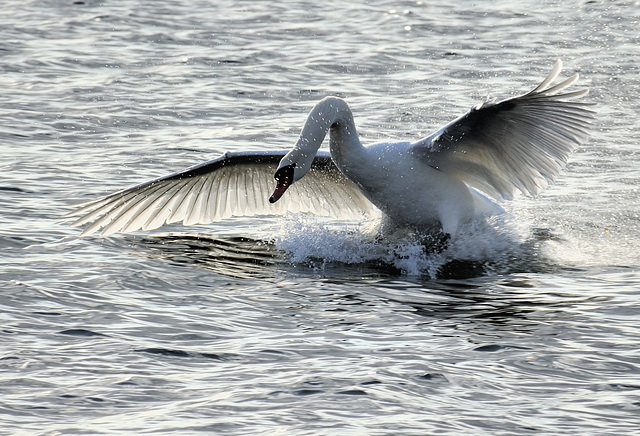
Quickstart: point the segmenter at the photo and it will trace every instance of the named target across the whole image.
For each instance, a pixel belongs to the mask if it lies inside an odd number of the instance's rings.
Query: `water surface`
[[[633,434],[640,426],[640,354],[638,350],[639,231],[638,96],[640,92],[639,8],[637,2],[408,2],[244,2],[227,1],[104,2],[76,1],[5,2],[0,20],[0,280],[2,332],[0,354],[0,432],[8,434],[416,434]],[[578,72],[599,106],[591,140],[575,154],[557,184],[535,199],[519,199],[508,206],[508,215],[489,233],[478,232],[455,247],[456,253],[483,259],[481,272],[432,278],[446,262],[421,252],[416,244],[372,245],[353,225],[299,217],[233,220],[208,226],[164,228],[155,233],[83,239],[62,217],[70,205],[216,157],[223,151],[289,148],[314,101],[333,93],[350,102],[363,141],[408,140],[427,135],[489,95],[503,98],[530,90],[546,75],[557,57],[564,60],[567,75]]]

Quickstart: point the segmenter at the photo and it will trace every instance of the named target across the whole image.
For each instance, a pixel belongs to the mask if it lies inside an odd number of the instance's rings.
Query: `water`
[[[350,2],[103,2],[89,1],[4,2],[0,23],[0,248],[0,320],[0,433],[21,435],[96,434],[491,434],[632,434],[640,432],[639,223],[638,123],[640,84],[640,4],[628,1],[546,2]],[[477,258],[482,269],[423,254],[414,240],[376,246],[353,225],[298,217],[282,219],[238,219],[209,226],[165,228],[155,234],[83,239],[61,218],[72,204],[209,159],[224,151],[290,147],[312,103],[330,93],[348,98],[364,141],[409,140],[429,133],[489,95],[505,97],[529,90],[548,72],[556,58],[563,58],[567,74],[579,72],[598,106],[592,139],[576,153],[556,185],[534,200],[520,199],[509,205],[507,218],[455,246],[456,253]]]

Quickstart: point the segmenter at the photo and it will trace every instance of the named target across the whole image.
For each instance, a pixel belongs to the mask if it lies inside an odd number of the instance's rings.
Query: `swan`
[[[453,236],[461,225],[477,217],[501,213],[500,201],[513,199],[517,195],[535,196],[556,179],[571,153],[587,139],[594,112],[590,109],[591,103],[574,101],[588,93],[588,89],[564,91],[578,80],[577,74],[553,86],[562,69],[562,62],[558,60],[547,77],[533,91],[500,101],[487,100],[425,138],[412,142],[382,143],[365,146],[360,142],[351,110],[345,100],[332,96],[322,99],[311,110],[293,148],[288,151],[264,151],[230,152],[210,161],[83,203],[67,215],[78,217],[71,225],[83,226],[82,236],[101,231],[101,236],[158,228],[164,224],[182,221],[183,225],[205,224],[235,216],[272,215],[301,212],[350,219],[381,212],[385,222],[392,226],[441,232]],[[329,133],[329,152],[318,150]],[[272,174],[275,179],[275,189],[269,194]]]

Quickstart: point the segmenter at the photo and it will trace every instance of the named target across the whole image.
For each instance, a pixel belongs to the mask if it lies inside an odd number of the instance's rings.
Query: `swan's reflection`
[[[136,253],[153,258],[167,260],[175,263],[192,265],[212,271],[219,274],[236,278],[275,278],[280,273],[293,273],[302,277],[316,275],[320,269],[323,277],[337,277],[347,280],[356,278],[365,280],[398,277],[403,271],[381,261],[373,261],[358,263],[325,262],[324,260],[311,258],[302,264],[293,263],[288,260],[285,252],[277,247],[275,243],[270,240],[236,236],[217,237],[201,234],[190,235],[180,234],[169,234],[143,238],[128,238],[129,246],[142,249]]]
[[[174,263],[198,266],[222,275],[238,278],[272,278],[281,273],[294,273],[301,276],[316,275],[320,272],[322,277],[343,280],[361,279],[366,280],[388,279],[392,280],[403,276],[403,271],[395,265],[381,259],[369,260],[357,263],[328,262],[324,259],[309,258],[303,263],[291,263],[285,252],[277,247],[273,241],[240,236],[227,236],[213,237],[208,234],[165,234],[143,238],[127,238],[130,246],[142,249],[138,253],[152,258],[165,259]],[[550,272],[558,267],[539,253],[539,246],[542,241],[553,237],[547,230],[535,229],[527,240],[518,247],[518,256],[498,261],[485,260],[447,259],[440,264],[435,272],[428,273],[412,278],[419,281],[448,279],[461,280],[477,278],[489,275],[500,275],[524,272]]]
[[[354,323],[353,316],[346,316],[346,312],[353,312],[369,315],[372,303],[395,307],[402,313],[409,311],[428,324],[433,323],[456,330],[501,332],[529,331],[539,324],[530,318],[561,316],[567,305],[589,298],[582,295],[556,293],[540,273],[551,267],[556,272],[560,267],[540,259],[536,253],[511,265],[511,272],[506,274],[487,274],[487,264],[454,260],[443,265],[439,272],[442,277],[433,278],[403,275],[397,268],[382,262],[366,262],[358,264],[348,264],[337,262],[323,263],[321,268],[314,268],[313,259],[305,264],[293,264],[288,261],[286,254],[270,241],[236,236],[214,238],[207,234],[177,235],[167,234],[142,239],[130,238],[127,246],[137,248],[136,254],[167,261],[180,265],[196,266],[223,276],[245,279],[259,279],[256,286],[267,286],[268,282],[281,283],[284,277],[287,283],[282,292],[288,293],[286,298],[299,301],[300,306],[314,311],[316,318],[326,314],[327,325],[338,324],[345,328]],[[549,236],[549,232],[536,231],[528,243],[532,248]],[[322,289],[322,292],[309,292],[310,289]],[[297,308],[290,316],[300,315]],[[313,329],[317,327],[315,322],[307,327]]]
[[[256,278],[273,277],[281,255],[272,243],[262,240],[256,240],[244,237],[213,238],[207,235],[181,235],[161,235],[135,240],[135,245],[145,250],[144,254],[152,258],[163,259],[179,264],[186,264],[205,268],[219,274],[239,278]]]

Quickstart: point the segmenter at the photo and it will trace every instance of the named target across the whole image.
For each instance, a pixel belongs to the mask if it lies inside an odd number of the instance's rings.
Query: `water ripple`
[[[131,2],[7,0],[0,18],[0,151],[0,286],[3,347],[0,351],[0,420],[9,434],[425,434],[634,434],[640,426],[638,327],[639,186],[636,115],[639,111],[638,7],[632,2],[533,3],[481,2],[476,5],[413,1],[325,2],[318,3],[209,1]],[[373,244],[350,224],[310,222],[305,218],[232,220],[206,227],[168,227],[153,235],[84,239],[61,218],[72,204],[210,159],[225,151],[289,148],[313,102],[330,93],[349,99],[364,142],[423,137],[491,94],[500,98],[523,92],[541,78],[558,56],[588,84],[599,115],[591,140],[571,158],[566,173],[536,200],[517,199],[509,212],[512,222],[461,239],[454,260],[430,255],[418,244]]]

